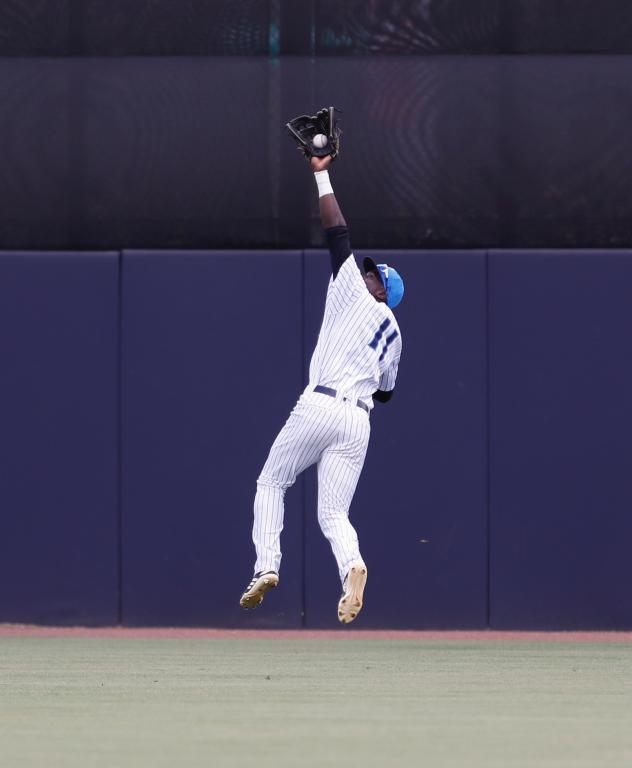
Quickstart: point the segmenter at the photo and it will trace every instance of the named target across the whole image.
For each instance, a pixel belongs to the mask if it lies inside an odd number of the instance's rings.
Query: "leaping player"
[[[308,384],[274,443],[258,479],[254,507],[253,539],[256,551],[254,574],[239,603],[245,608],[256,608],[266,593],[278,584],[281,558],[280,538],[284,517],[284,494],[301,472],[317,463],[318,483],[318,520],[323,533],[330,542],[342,584],[342,595],[338,604],[338,620],[345,624],[355,620],[362,607],[368,569],[360,552],[357,534],[349,519],[349,509],[365,459],[370,433],[369,416],[375,401],[385,403],[391,398],[395,384],[402,347],[401,333],[392,310],[401,300],[404,288],[400,275],[386,264],[377,265],[369,258],[364,259],[362,274],[351,251],[348,228],[333,191],[328,172],[332,155],[313,156],[312,141],[306,150],[318,189],[320,215],[331,257],[332,274],[328,288],[322,325],[310,365]],[[337,152],[334,131],[330,123],[329,137]]]

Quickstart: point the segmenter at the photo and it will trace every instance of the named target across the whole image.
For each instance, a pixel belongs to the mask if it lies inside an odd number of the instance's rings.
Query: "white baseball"
[[[320,149],[323,148],[327,145],[328,141],[327,136],[323,134],[316,134],[313,138],[313,146]]]

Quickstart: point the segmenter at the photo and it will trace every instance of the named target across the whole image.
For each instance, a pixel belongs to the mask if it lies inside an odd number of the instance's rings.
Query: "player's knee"
[[[285,494],[285,490],[291,485],[284,482],[278,478],[271,477],[267,475],[260,475],[257,481],[257,489],[270,489],[279,491]]]
[[[347,510],[341,508],[331,507],[319,507],[318,512],[318,521],[323,528],[337,524],[342,520],[347,520]]]

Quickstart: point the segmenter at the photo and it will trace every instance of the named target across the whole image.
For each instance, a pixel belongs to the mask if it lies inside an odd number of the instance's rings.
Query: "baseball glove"
[[[328,155],[335,159],[340,150],[340,139],[341,131],[337,124],[335,107],[331,106],[319,110],[314,116],[302,115],[294,118],[287,123],[286,127],[292,137],[296,141],[299,150],[305,155],[308,160],[312,157],[324,157]],[[325,141],[317,139],[317,144],[323,142],[323,146],[314,145],[314,136],[325,135]]]

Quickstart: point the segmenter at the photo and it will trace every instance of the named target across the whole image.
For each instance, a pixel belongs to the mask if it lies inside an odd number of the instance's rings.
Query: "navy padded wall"
[[[0,621],[92,625],[118,622],[118,253],[25,253],[0,253]]]
[[[390,403],[376,405],[371,417],[372,434],[365,465],[351,509],[351,515],[369,571],[365,608],[358,622],[361,627],[424,628],[484,627],[487,619],[486,458],[486,363],[485,252],[365,252],[357,253],[359,264],[365,255],[392,263],[404,275],[406,295],[395,312],[402,331],[403,352],[396,391]],[[306,518],[306,625],[311,627],[338,626],[336,606],[341,591],[334,558],[316,522],[316,471],[308,471]],[[309,359],[320,327],[330,266],[327,252],[306,252],[305,351]]]
[[[632,537],[632,455],[629,448],[632,431],[632,359],[629,352],[632,329],[632,252],[499,252],[490,254],[491,530],[491,621],[493,628],[554,629],[632,629],[630,541]]]
[[[239,596],[251,577],[255,551],[251,541],[252,509],[257,477],[273,440],[300,394],[302,369],[301,277],[303,264],[299,252],[125,252],[123,262],[123,527],[123,622],[131,625],[298,626],[301,622],[302,590],[302,484],[288,492],[281,585],[259,610],[247,614],[238,606]]]

